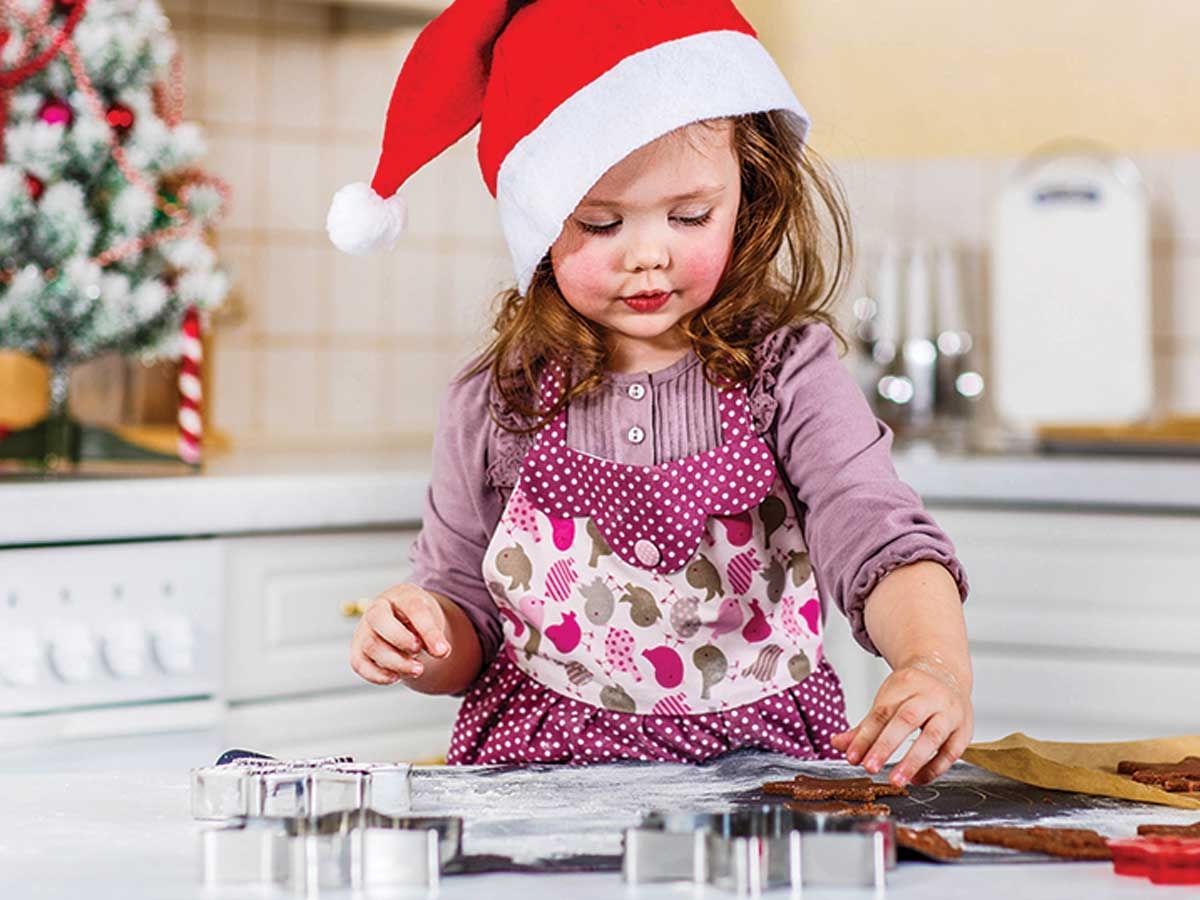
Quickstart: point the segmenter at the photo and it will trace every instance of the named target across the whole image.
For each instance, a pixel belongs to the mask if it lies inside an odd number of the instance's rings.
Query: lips
[[[656,311],[664,306],[670,298],[672,292],[661,291],[652,293],[643,293],[629,297],[622,298],[623,302],[636,312],[645,313]]]

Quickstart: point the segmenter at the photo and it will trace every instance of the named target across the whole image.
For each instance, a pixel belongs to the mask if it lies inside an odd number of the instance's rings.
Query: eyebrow
[[[726,185],[707,185],[685,193],[664,198],[664,202],[672,204],[709,197],[724,191]],[[580,203],[580,208],[609,208],[618,207],[623,205],[616,200],[596,199],[590,199]]]

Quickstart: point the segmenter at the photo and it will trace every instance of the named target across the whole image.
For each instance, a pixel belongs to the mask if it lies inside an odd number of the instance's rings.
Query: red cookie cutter
[[[1107,841],[1112,852],[1115,874],[1146,878],[1157,884],[1200,884],[1200,838],[1188,838],[1164,836],[1154,836]]]

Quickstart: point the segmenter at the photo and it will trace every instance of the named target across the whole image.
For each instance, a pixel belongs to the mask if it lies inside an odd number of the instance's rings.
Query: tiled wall
[[[239,446],[385,445],[429,438],[441,388],[482,333],[481,307],[501,286],[509,266],[494,207],[475,166],[473,142],[462,143],[416,176],[405,189],[410,208],[410,229],[394,251],[364,258],[344,256],[331,247],[324,233],[324,211],[337,185],[372,177],[390,87],[416,29],[391,14],[342,14],[326,6],[259,0],[174,0],[165,5],[182,48],[189,93],[187,116],[203,125],[210,145],[206,166],[230,182],[235,195],[230,216],[219,229],[219,254],[234,269],[239,301],[218,328],[214,360],[213,414],[217,425]]]
[[[207,166],[233,183],[233,213],[219,231],[220,255],[234,267],[241,301],[219,328],[214,362],[214,420],[240,447],[388,445],[428,439],[442,385],[484,332],[487,305],[511,271],[492,200],[481,185],[471,136],[417,175],[406,188],[410,228],[393,252],[366,258],[344,257],[329,246],[322,227],[328,199],[339,184],[371,178],[389,90],[417,26],[381,15],[340,13],[323,6],[283,0],[168,0],[167,9],[183,49],[189,88],[188,116],[204,125],[211,145]],[[865,265],[886,235],[952,242],[972,261],[968,294],[985,310],[987,221],[990,202],[1014,164],[1011,160],[833,161],[849,189]],[[1164,408],[1200,414],[1200,153],[1188,157],[1139,159],[1154,200],[1155,349]]]

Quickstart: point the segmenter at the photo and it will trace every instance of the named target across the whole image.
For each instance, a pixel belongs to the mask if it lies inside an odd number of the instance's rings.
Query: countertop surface
[[[119,898],[142,900],[290,895],[286,890],[204,889],[199,882],[198,825],[188,817],[189,768],[211,763],[215,749],[210,736],[201,734],[114,739],[60,746],[43,751],[0,754],[0,791],[5,798],[6,815],[0,818],[0,896],[7,898]],[[505,843],[472,847],[471,832],[491,822],[583,821],[615,811],[624,814],[640,803],[663,802],[689,788],[702,797],[705,777],[677,773],[682,767],[641,766],[632,772],[628,790],[613,791],[615,767],[599,767],[555,773],[559,785],[573,785],[566,791],[537,788],[546,777],[520,771],[452,793],[459,814],[466,815],[465,852],[516,850],[530,842],[530,828],[512,828]],[[904,862],[888,876],[887,897],[916,898],[1112,898],[1191,896],[1194,888],[1155,888],[1145,881],[1115,876],[1109,863],[983,863],[940,865]],[[626,886],[615,872],[587,874],[497,874],[447,877],[442,881],[441,898],[518,897],[528,900],[547,898],[625,898],[733,897],[715,888],[693,889],[685,885]],[[1139,821],[1180,821],[1196,818],[1180,811],[1131,805],[1129,813],[1108,814],[1102,822],[1069,820],[1059,824],[1091,825],[1112,836],[1133,833]],[[869,889],[804,889],[805,898],[875,897]],[[414,780],[414,807],[443,802],[436,791],[425,794]],[[708,791],[740,786],[721,783],[722,769],[707,776]],[[473,775],[458,769],[453,778],[471,785]],[[322,897],[351,897],[350,891],[322,891]],[[691,788],[672,787],[675,780],[689,781]],[[411,892],[370,896],[415,896]],[[616,834],[602,839],[616,846]],[[779,889],[766,896],[788,896]],[[804,764],[820,768],[839,764]]]
[[[430,450],[419,448],[392,452],[286,452],[219,456],[206,466],[203,474],[167,477],[0,478],[0,546],[394,526],[419,522],[430,466]],[[897,471],[930,504],[959,504],[1078,509],[1091,508],[1194,514],[1200,513],[1200,459],[1075,456],[949,456],[903,448],[894,455]]]

